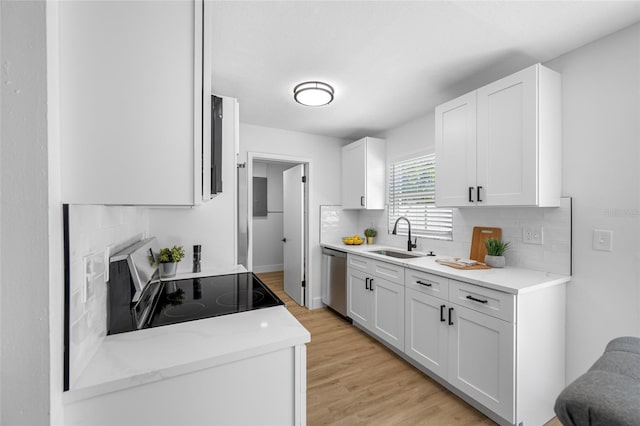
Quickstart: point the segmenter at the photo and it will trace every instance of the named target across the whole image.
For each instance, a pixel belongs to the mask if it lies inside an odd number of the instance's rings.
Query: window
[[[447,240],[452,240],[452,219],[453,213],[452,209],[435,207],[435,153],[403,161],[395,162],[389,166],[389,202],[388,219],[389,231],[390,233],[398,217],[404,216],[410,220],[412,235]],[[400,221],[396,233],[406,235],[408,230],[407,221]]]

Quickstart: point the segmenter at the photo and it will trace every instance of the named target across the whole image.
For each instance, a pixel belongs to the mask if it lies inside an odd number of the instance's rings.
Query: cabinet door
[[[425,367],[441,377],[446,378],[447,372],[448,337],[449,330],[446,319],[446,305],[444,300],[429,295],[406,287],[405,326],[405,353]]]
[[[456,207],[475,205],[476,193],[475,189],[476,183],[476,92],[474,91],[437,107],[435,111],[435,123],[436,135],[435,139],[436,161],[436,205]]]
[[[453,308],[451,320],[454,324],[449,327],[449,354],[448,381],[456,387],[485,406],[511,422],[514,422],[515,356],[515,324],[489,316],[455,304],[450,304]]]
[[[343,209],[365,209],[366,175],[366,139],[361,140],[350,144],[342,148],[342,205]]]
[[[538,162],[537,139],[538,135],[537,128],[537,86],[538,64],[481,88],[477,92],[477,184],[480,188],[481,205],[535,205],[537,201],[537,170]]]
[[[210,71],[202,70],[210,61],[202,62],[203,25],[203,1],[172,2],[59,2],[59,128],[61,147],[62,201],[69,203],[173,205],[193,205],[202,199],[201,169],[202,119],[210,122],[210,114],[201,114],[210,94]]]
[[[347,273],[348,308],[348,316],[355,322],[366,328],[370,329],[372,316],[371,291],[369,290],[368,277],[365,273],[348,268]]]
[[[373,322],[371,331],[388,343],[401,350],[404,350],[404,286],[396,284],[381,278],[375,277],[370,281],[370,285],[373,295]]]

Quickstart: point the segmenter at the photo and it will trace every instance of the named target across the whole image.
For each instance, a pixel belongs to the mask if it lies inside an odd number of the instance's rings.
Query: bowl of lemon
[[[344,244],[349,245],[359,245],[363,244],[364,240],[357,234],[356,234],[352,236],[344,237],[342,240]]]

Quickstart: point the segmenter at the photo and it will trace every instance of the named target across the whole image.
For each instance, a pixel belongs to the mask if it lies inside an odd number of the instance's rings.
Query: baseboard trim
[[[262,265],[258,266],[254,265],[253,268],[253,272],[255,273],[259,273],[274,272],[283,271],[285,265],[281,264],[276,264],[274,265]]]
[[[326,305],[322,302],[322,298],[320,297],[315,297],[313,298],[312,298],[310,306],[307,308],[312,309],[316,309],[324,307]]]

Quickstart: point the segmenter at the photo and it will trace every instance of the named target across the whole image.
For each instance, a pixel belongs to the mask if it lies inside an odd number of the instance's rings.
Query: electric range
[[[149,327],[153,327],[206,318],[243,312],[258,309],[282,305],[285,305],[274,293],[270,291],[256,275],[250,272],[242,273],[214,276],[163,282],[157,298],[156,305],[147,323]]]
[[[107,334],[114,334],[142,329],[169,325],[189,321],[285,305],[254,273],[249,272],[181,279],[159,280],[157,268],[152,265],[153,254],[157,253],[155,237],[139,242],[111,257],[109,270]]]

